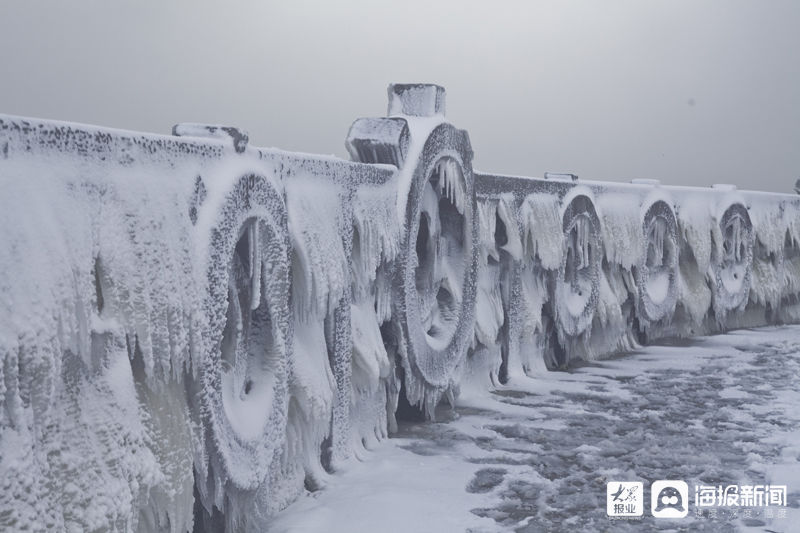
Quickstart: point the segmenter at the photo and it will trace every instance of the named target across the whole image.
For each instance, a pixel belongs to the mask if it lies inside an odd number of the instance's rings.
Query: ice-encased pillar
[[[445,87],[433,84],[391,84],[388,88],[389,101],[387,114],[390,116],[395,115],[422,116],[445,115]]]
[[[455,373],[466,354],[473,322],[478,258],[478,228],[472,168],[472,150],[467,133],[444,121],[445,93],[443,86],[429,84],[393,84],[388,87],[388,118],[359,119],[352,126],[346,143],[353,158],[361,162],[394,164],[399,168],[397,205],[398,223],[404,228],[398,258],[395,265],[394,298],[395,335],[399,341],[406,394],[410,402],[424,407],[430,416],[442,394],[456,385]]]

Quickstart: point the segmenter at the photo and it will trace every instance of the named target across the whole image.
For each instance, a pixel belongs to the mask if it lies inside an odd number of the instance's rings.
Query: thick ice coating
[[[586,359],[606,356],[659,338],[709,334],[728,329],[800,321],[800,196],[740,191],[728,185],[709,188],[670,187],[648,179],[623,184],[585,181],[568,174],[533,178],[475,172],[469,135],[445,120],[445,89],[430,84],[390,85],[389,117],[357,119],[345,141],[353,161],[253,147],[237,127],[184,123],[170,137],[0,116],[0,413],[0,530],[129,531],[265,531],[273,515],[304,493],[323,489],[336,472],[390,435],[400,417],[432,417],[441,400],[455,406],[460,390],[484,390]]]

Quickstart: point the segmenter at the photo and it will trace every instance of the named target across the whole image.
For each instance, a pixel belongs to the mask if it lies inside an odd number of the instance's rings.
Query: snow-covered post
[[[202,355],[197,374],[188,377],[186,386],[199,446],[194,449],[195,490],[203,511],[195,514],[196,528],[210,530],[223,519],[229,528],[236,524],[255,524],[268,508],[274,509],[273,483],[278,465],[275,459],[285,441],[290,362],[292,358],[292,325],[289,306],[290,245],[286,211],[281,183],[255,152],[247,150],[247,135],[234,128],[181,123],[172,129],[175,136],[219,139],[234,146],[226,165],[196,179],[189,210],[199,253],[198,264],[206,271],[205,294],[203,308],[208,328],[201,337]]]
[[[555,313],[560,329],[565,336],[575,336],[586,330],[591,323],[597,304],[599,288],[598,282],[601,258],[600,223],[590,196],[577,191],[562,200],[562,213],[563,247],[561,263],[556,283],[555,298]]]
[[[630,184],[594,184],[590,186],[594,194],[601,220],[604,253],[598,308],[592,328],[589,357],[619,349],[629,349],[650,336],[657,335],[671,319],[678,296],[679,276],[678,266],[679,250],[676,218],[670,193],[655,179],[633,179]]]
[[[263,150],[262,157],[279,167],[286,193],[290,233],[293,246],[292,273],[292,300],[295,345],[292,372],[286,454],[298,475],[304,469],[307,486],[317,487],[325,483],[324,469],[334,469],[352,454],[386,433],[386,381],[389,375],[389,363],[380,333],[380,325],[390,317],[385,265],[395,258],[398,226],[394,213],[394,180],[397,170],[386,166],[353,163],[333,158]]]
[[[311,157],[304,158],[289,154],[265,154],[265,158],[273,158],[280,166],[285,188],[292,248],[292,281],[291,296],[294,327],[294,356],[291,366],[290,395],[284,465],[286,471],[315,489],[324,483],[326,468],[331,468],[331,454],[343,449],[331,439],[348,423],[350,360],[349,313],[344,312],[349,306],[350,273],[347,248],[350,239],[352,210],[346,172],[333,162]]]
[[[727,206],[718,218],[718,230],[713,233],[719,238],[712,249],[712,287],[713,303],[716,314],[721,317],[731,310],[743,309],[747,303],[750,289],[753,263],[754,232],[748,211],[742,202],[734,202]]]
[[[513,191],[493,188],[494,181],[483,179],[483,175],[475,175],[476,194],[479,217],[480,236],[479,240],[480,250],[477,286],[474,338],[468,354],[467,379],[478,390],[509,381],[509,363],[519,325],[517,318],[525,314],[511,311],[519,308],[519,264],[522,257],[519,216],[519,203]]]
[[[467,133],[457,129],[444,120],[445,91],[441,86],[423,84],[401,85],[389,86],[389,117],[381,119],[361,119],[352,126],[348,144],[352,157],[363,162],[395,164],[399,169],[397,187],[397,216],[404,228],[394,279],[395,300],[394,309],[396,342],[402,361],[404,390],[410,404],[421,406],[430,417],[443,394],[457,392],[456,373],[465,355],[472,332],[478,252],[477,244],[478,230],[472,168],[472,152]]]
[[[679,250],[677,240],[677,221],[672,207],[662,199],[642,205],[644,213],[641,223],[644,249],[640,253],[640,258],[634,274],[638,290],[637,310],[642,325],[671,317],[676,306],[678,291],[678,270]]]
[[[230,496],[268,490],[275,455],[280,449],[285,436],[289,361],[291,357],[291,325],[289,309],[289,249],[286,211],[282,197],[271,180],[262,175],[250,174],[236,181],[224,194],[223,204],[199,208],[199,232],[209,232],[207,249],[208,289],[205,307],[209,318],[209,334],[196,388],[197,412],[206,429],[204,451],[195,459],[198,493],[211,521],[215,512],[221,512],[230,524],[240,521],[253,510]]]
[[[545,359],[550,367],[563,367],[569,363],[573,351],[569,345],[570,341],[590,330],[599,299],[602,253],[600,220],[597,214],[589,191],[577,186],[562,199],[561,216],[563,237],[561,260],[556,279],[553,297],[553,308],[558,334],[558,341],[552,336],[552,342],[561,344]]]

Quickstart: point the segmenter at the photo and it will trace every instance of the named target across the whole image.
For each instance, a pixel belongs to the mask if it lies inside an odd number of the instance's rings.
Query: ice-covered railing
[[[227,126],[180,124],[167,136],[0,116],[0,213],[4,227],[0,251],[0,529],[170,531],[262,531],[272,515],[306,490],[318,490],[336,469],[391,433],[397,416],[432,416],[441,400],[453,404],[462,387],[490,387],[664,337],[706,334],[730,328],[800,320],[800,196],[738,191],[729,185],[706,188],[667,187],[649,179],[626,184],[584,181],[566,173],[542,179],[474,173],[469,135],[445,121],[445,89],[434,85],[394,85],[389,88],[389,117],[358,119],[345,142],[353,161],[252,147],[245,132]]]
[[[507,363],[519,374],[532,373],[538,368],[566,366],[571,358],[594,358],[658,338],[708,334],[731,328],[797,321],[797,223],[800,212],[800,197],[738,190],[730,185],[716,185],[710,188],[670,187],[653,180],[634,180],[629,184],[554,179],[536,179],[475,173],[479,205],[501,205],[513,214],[498,234],[506,235],[508,225],[522,236],[523,256],[506,256],[505,275],[496,282],[508,299],[503,308],[520,310],[498,319],[478,312],[478,321],[509,322],[510,330],[494,339],[496,344],[512,347],[498,368],[505,380]],[[484,253],[491,258],[498,243],[489,241]]]

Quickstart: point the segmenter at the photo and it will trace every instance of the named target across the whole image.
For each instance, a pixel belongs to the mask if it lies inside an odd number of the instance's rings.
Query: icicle
[[[557,196],[544,193],[536,193],[528,196],[523,203],[521,209],[521,216],[523,224],[523,254],[532,259],[538,257],[542,267],[549,270],[558,269],[561,262],[563,251],[563,234],[562,221],[559,212],[559,201]]]
[[[663,265],[664,257],[663,258],[664,246],[664,239],[666,228],[666,224],[660,221],[657,225],[656,255],[656,261],[657,265]]]
[[[481,259],[484,265],[488,257],[499,260],[499,254],[495,244],[495,235],[497,215],[497,205],[495,201],[491,200],[481,200],[478,204],[479,228],[480,243],[483,249]]]
[[[372,306],[367,302],[351,303],[353,350],[353,387],[360,391],[367,392],[374,392],[379,383],[379,379],[387,377],[390,369],[390,365],[385,347],[381,337],[378,318]]]
[[[601,234],[601,245],[608,263],[618,265],[625,269],[631,269],[637,264],[643,252],[649,244],[648,239],[652,232],[652,228],[647,229],[648,234],[643,234],[642,221],[637,215],[636,210],[630,209],[631,196],[627,193],[605,192],[597,196],[596,201],[597,210],[601,224],[597,229]]]
[[[575,273],[579,270],[589,266],[589,245],[590,233],[587,222],[581,217],[570,232],[569,241],[569,252],[572,256],[575,262]]]
[[[448,388],[445,394],[449,405],[454,408],[455,408],[456,405],[455,400],[456,395],[454,390],[453,387],[448,387]]]
[[[741,221],[738,217],[734,219],[734,237],[735,255],[735,259],[738,263],[741,259],[740,247],[741,241]]]
[[[505,226],[507,243],[501,247],[515,259],[519,261],[522,257],[522,244],[516,217],[514,210],[510,204],[513,203],[513,196],[511,199],[505,198],[501,198],[497,205],[497,215]]]
[[[476,302],[475,327],[475,338],[486,347],[490,347],[494,345],[504,320],[504,312],[501,291],[501,269],[496,263],[491,265],[484,265],[479,274]]]
[[[651,226],[648,245],[648,249],[652,251],[652,266],[657,267],[662,266],[664,259],[663,255],[664,251],[664,238],[666,230],[666,224],[659,219],[657,219]]]
[[[583,221],[580,225],[581,231],[582,243],[581,241],[582,251],[582,255],[581,268],[585,268],[589,266],[589,242],[590,232],[588,226],[588,222]]]
[[[350,264],[345,254],[340,232],[341,227],[339,223],[341,216],[339,200],[340,189],[331,184],[311,179],[296,178],[287,183],[287,198],[288,224],[294,252],[293,279],[294,286],[292,294],[293,306],[296,313],[302,316],[323,316],[335,308],[345,290],[350,290]]]
[[[243,330],[243,317],[240,303],[238,287],[236,283],[236,278],[239,276],[233,275],[229,283],[229,302],[232,307],[233,317],[235,321],[235,330],[239,335]]]
[[[261,285],[262,271],[261,248],[259,222],[257,221],[252,224],[250,229],[251,271],[251,302],[250,309],[255,310],[260,306],[261,294],[262,290]]]
[[[353,202],[353,217],[354,233],[351,260],[353,295],[356,300],[362,299],[377,286],[377,276],[383,265],[391,263],[399,252],[399,225],[395,215],[396,202],[395,197],[396,191],[390,187],[391,183],[382,187],[358,189]]]
[[[382,324],[391,318],[392,310],[392,282],[391,277],[386,268],[381,268],[377,270],[375,285],[375,306],[379,324]]]
[[[440,195],[447,198],[456,208],[459,213],[464,215],[466,206],[466,192],[463,174],[457,162],[451,158],[446,158],[437,164],[435,171],[438,176],[437,187]]]

